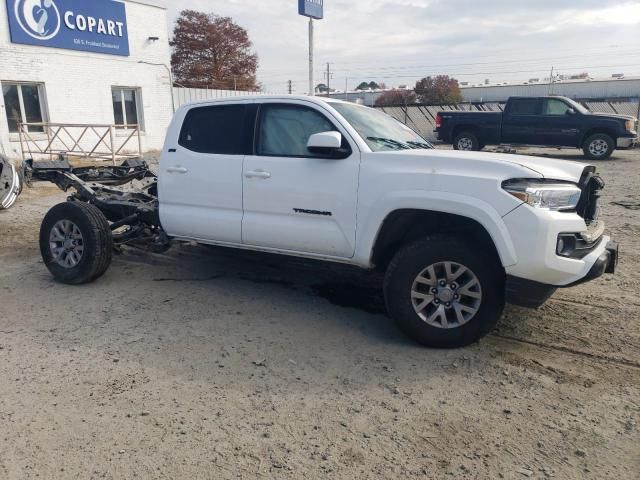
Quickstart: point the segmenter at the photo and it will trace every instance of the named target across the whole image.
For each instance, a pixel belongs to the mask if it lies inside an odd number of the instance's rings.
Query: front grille
[[[599,206],[598,204],[601,190],[605,187],[605,183],[596,172],[595,167],[587,167],[584,171],[579,185],[582,191],[580,200],[576,209],[577,213],[584,219],[586,224],[589,225],[598,219],[599,213]]]

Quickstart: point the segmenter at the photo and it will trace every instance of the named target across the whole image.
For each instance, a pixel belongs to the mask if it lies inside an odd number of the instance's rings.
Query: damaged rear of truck
[[[54,161],[44,161],[24,160],[21,172],[28,186],[37,181],[51,182],[65,192],[73,190],[66,202],[55,206],[45,216],[40,233],[40,248],[46,266],[57,279],[70,284],[81,284],[90,282],[102,275],[110,265],[113,251],[129,245],[147,249],[154,252],[161,252],[170,248],[170,240],[160,226],[156,176],[145,161],[136,159],[126,161],[119,166],[104,166],[72,167],[66,158],[62,157]]]

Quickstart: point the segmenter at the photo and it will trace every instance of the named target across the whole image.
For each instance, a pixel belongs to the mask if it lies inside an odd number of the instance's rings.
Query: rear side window
[[[512,100],[510,107],[510,115],[534,115],[538,114],[538,106],[539,104],[538,99],[533,98],[531,99],[518,99]]]
[[[179,139],[179,145],[189,150],[200,153],[236,155],[244,155],[247,149],[245,144],[247,136],[246,131],[245,116],[247,112],[247,105],[220,105],[194,108],[187,113],[182,128]]]

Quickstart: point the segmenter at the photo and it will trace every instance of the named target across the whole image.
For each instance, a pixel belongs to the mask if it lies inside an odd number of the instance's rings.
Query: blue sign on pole
[[[11,40],[14,43],[92,52],[112,55],[129,56],[128,30],[125,3],[109,0],[6,0]]]
[[[323,19],[323,0],[299,0],[299,14],[305,16],[315,19]]]

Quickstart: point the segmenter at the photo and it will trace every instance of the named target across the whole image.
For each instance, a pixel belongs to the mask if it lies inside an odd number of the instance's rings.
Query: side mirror
[[[339,132],[329,131],[314,134],[310,136],[307,145],[307,149],[312,153],[317,154],[331,158],[340,159],[345,158],[350,154],[350,150],[342,148],[342,136]]]
[[[569,116],[576,115],[576,111],[572,108],[569,108],[568,110],[567,108],[566,115],[571,115]]]

